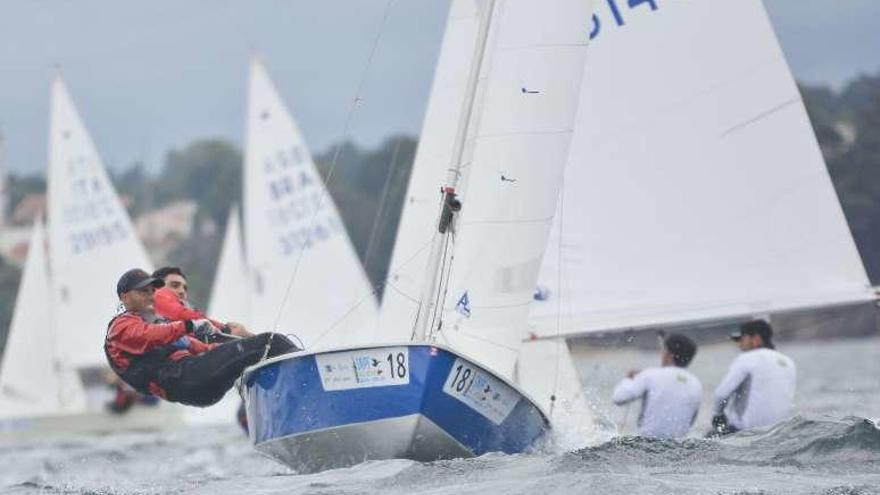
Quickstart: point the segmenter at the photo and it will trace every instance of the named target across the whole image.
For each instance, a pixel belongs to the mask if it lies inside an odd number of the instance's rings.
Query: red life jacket
[[[156,381],[159,369],[168,364],[171,355],[180,349],[171,344],[158,346],[143,354],[135,354],[122,350],[120,351],[130,363],[124,368],[112,358],[109,350],[110,340],[110,331],[115,320],[126,313],[122,313],[112,319],[108,323],[104,346],[105,355],[111,368],[123,381],[139,392],[145,394],[151,394],[155,393],[150,388],[150,383]]]

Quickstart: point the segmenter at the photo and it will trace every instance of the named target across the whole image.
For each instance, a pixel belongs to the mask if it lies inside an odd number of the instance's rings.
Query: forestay
[[[32,231],[28,254],[16,299],[16,304],[0,368],[0,419],[27,417],[82,411],[85,406],[85,400],[81,387],[68,390],[62,395],[61,390],[62,382],[56,360],[47,357],[47,343],[55,342],[50,313],[46,307],[50,292],[45,246],[46,241],[42,221],[37,219]]]
[[[589,2],[566,0],[551,2],[513,0],[497,2],[477,85],[470,122],[459,122],[468,128],[462,156],[457,157],[462,175],[457,187],[464,205],[455,229],[448,285],[438,298],[443,305],[442,320],[438,338],[495,371],[509,377],[513,375],[513,367],[522,340],[528,310],[555,207],[556,198],[576,112],[587,41],[582,32],[583,20],[591,11]]]
[[[597,2],[593,36],[579,117],[556,223],[539,282],[546,301],[535,304],[531,321],[543,335],[572,334],[711,319],[865,300],[870,298],[866,276],[831,183],[797,88],[760,0],[719,0],[695,2],[648,2],[629,2],[635,6],[608,9],[613,2]],[[563,316],[556,327],[560,296]]]
[[[108,324],[119,302],[114,290],[119,276],[131,267],[140,267],[149,271],[152,267],[127,215],[114,190],[91,138],[82,122],[60,76],[53,81],[51,91],[49,139],[48,206],[49,254],[52,282],[52,293],[48,300],[54,309],[59,355],[75,367],[107,366],[102,346]]]
[[[351,342],[357,332],[371,331],[376,324],[377,313],[375,297],[347,234],[341,218],[319,175],[299,129],[280,98],[262,64],[255,59],[251,64],[250,75],[244,184],[245,249],[250,272],[251,310],[250,326],[259,331],[277,330],[296,333],[310,349]]]

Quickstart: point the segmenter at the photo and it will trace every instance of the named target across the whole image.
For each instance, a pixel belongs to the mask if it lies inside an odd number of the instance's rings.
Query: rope
[[[350,127],[355,111],[361,100],[361,95],[371,66],[387,22],[390,16],[391,6],[395,0],[387,0],[382,19],[377,33],[374,39],[367,59],[355,91],[355,95],[349,107],[342,130],[340,139],[334,151],[330,166],[325,181],[326,187],[324,193],[320,195],[319,200],[312,215],[308,232],[311,232],[314,227],[318,213],[322,208],[329,193],[329,187],[334,175],[342,150],[350,132]],[[273,331],[277,331],[280,320],[291,290],[296,279],[305,249],[300,249],[293,271],[286,288],[273,327]],[[268,354],[268,345],[266,352]]]
[[[563,174],[563,180],[560,187],[558,212],[559,224],[559,229],[557,251],[557,277],[556,284],[559,295],[557,299],[556,330],[555,340],[556,350],[556,358],[554,376],[549,413],[552,419],[555,404],[558,393],[561,358],[560,342],[561,328],[561,320],[563,308],[563,295],[565,292],[563,289],[563,267],[564,263],[563,256],[564,207],[565,202],[564,187],[564,171]]]

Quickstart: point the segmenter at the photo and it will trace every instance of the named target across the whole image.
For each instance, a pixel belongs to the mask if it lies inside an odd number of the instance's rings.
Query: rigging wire
[[[563,295],[566,292],[563,290],[563,269],[564,265],[563,250],[564,216],[565,194],[565,172],[563,171],[562,183],[560,186],[558,211],[557,214],[559,221],[559,230],[557,246],[557,279],[556,284],[559,295],[557,299],[556,326],[556,333],[555,337],[556,353],[554,380],[552,390],[549,414],[552,418],[558,393],[560,369],[561,364],[562,354],[560,346],[565,344],[560,344],[561,326],[561,322],[563,307]]]
[[[326,186],[318,201],[311,218],[309,228],[307,232],[311,232],[315,225],[317,216],[329,194],[329,190],[342,150],[349,135],[351,125],[355,111],[361,101],[361,95],[381,39],[388,21],[394,0],[387,0],[377,34],[374,39],[359,81],[356,87],[354,98],[349,106],[342,130],[340,140],[335,148],[327,175],[324,181]],[[305,250],[300,248],[293,271],[287,285],[276,317],[272,327],[276,331],[300,267]]]

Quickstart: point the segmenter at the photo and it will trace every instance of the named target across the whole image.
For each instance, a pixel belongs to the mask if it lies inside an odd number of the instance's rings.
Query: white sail
[[[547,413],[553,427],[552,444],[559,450],[568,451],[607,440],[609,432],[603,430],[596,420],[596,414],[587,399],[567,343],[564,339],[526,340],[520,350],[516,365],[516,383]]]
[[[552,2],[508,1],[497,2],[474,96],[470,122],[459,122],[468,129],[460,161],[462,174],[458,190],[464,204],[453,241],[447,290],[441,290],[442,320],[438,338],[500,374],[512,377],[516,358],[525,330],[526,317],[554,212],[557,194],[576,113],[587,42],[581,21],[591,13],[590,2],[562,0]]]
[[[244,256],[238,208],[233,205],[228,217],[226,231],[209,301],[208,316],[223,321],[247,322],[250,318],[249,299],[248,292],[249,286],[247,269]]]
[[[58,363],[47,350],[52,348],[55,337],[46,303],[50,295],[50,291],[45,248],[46,243],[42,221],[37,219],[32,231],[28,254],[18,292],[13,316],[0,366],[0,419],[52,415],[64,412],[76,412],[78,407],[84,407],[84,398],[81,394],[81,386],[66,390],[62,396],[62,378],[58,372]],[[70,396],[79,392],[80,401]]]
[[[348,236],[341,218],[313,162],[299,129],[280,98],[262,64],[256,60],[251,62],[244,179],[245,245],[251,281],[251,327],[260,331],[274,330],[296,333],[309,348],[352,342],[359,330],[372,330],[378,320],[375,297]]]
[[[597,2],[596,33],[589,58],[584,93],[556,227],[540,277],[547,301],[535,304],[532,323],[542,335],[569,334],[737,316],[871,299],[868,281],[833,188],[798,91],[760,0],[718,0],[709,2],[664,2],[652,11],[648,2],[616,12],[625,22],[619,26],[605,2]],[[563,316],[557,326],[557,308],[562,297]]]
[[[230,211],[221,252],[209,301],[208,315],[212,318],[222,321],[246,322],[250,320],[248,293],[249,285],[243,250],[238,208],[233,206]],[[188,407],[185,413],[185,421],[190,424],[233,424],[236,420],[236,414],[241,401],[234,389],[228,392],[220,402],[212,406],[204,408]]]
[[[107,366],[102,346],[108,323],[115,313],[118,302],[115,287],[119,277],[126,270],[136,266],[151,271],[152,266],[124,208],[117,197],[94,145],[76,110],[61,77],[52,82],[49,135],[48,216],[50,259],[53,292],[49,300],[53,306],[59,349],[63,358],[76,367]]]
[[[437,229],[437,213],[441,189],[453,160],[453,144],[459,125],[474,48],[477,39],[481,10],[475,0],[454,0],[451,4],[444,36],[417,150],[411,173],[391,260],[381,308],[381,323],[375,341],[398,341],[410,339],[415,322],[432,239]]]

